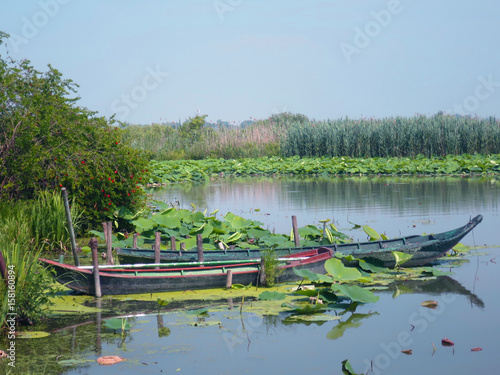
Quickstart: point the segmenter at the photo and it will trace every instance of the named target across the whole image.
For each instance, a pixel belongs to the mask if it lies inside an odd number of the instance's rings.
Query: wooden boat
[[[157,265],[131,266],[99,266],[100,286],[102,295],[118,295],[163,292],[185,290],[221,288],[226,286],[229,270],[232,274],[232,283],[247,285],[262,285],[265,272],[261,268],[261,261],[259,259],[240,263],[236,262],[219,265],[192,265],[179,267],[165,264],[157,268]],[[306,269],[318,273],[325,273],[324,264],[326,260],[331,258],[333,254],[332,250],[327,248],[319,248],[300,252],[281,258],[279,268],[283,270],[279,277],[280,283],[299,279],[293,269]],[[71,289],[86,294],[95,295],[95,286],[93,270],[86,267],[78,267],[44,259],[39,259],[46,267],[53,270],[56,281]]]
[[[397,251],[413,255],[411,259],[403,264],[406,268],[425,265],[442,256],[459,242],[465,236],[482,221],[483,217],[479,214],[462,227],[438,234],[424,235],[416,235],[386,240],[323,246],[346,256],[351,255],[356,258],[363,259],[374,264],[385,267],[395,267],[395,260],[392,251]],[[240,260],[254,258],[260,258],[264,249],[236,249],[232,250],[213,250],[203,251],[204,261],[231,260]],[[154,259],[154,250],[150,249],[116,248],[116,250],[120,263],[124,264],[145,263],[152,263]],[[180,251],[162,250],[160,254],[160,262],[181,262],[185,261],[194,262],[198,261],[198,255],[197,250]],[[295,254],[302,251],[314,249],[310,247],[274,249],[275,256],[280,257]],[[354,262],[345,262],[352,265]]]

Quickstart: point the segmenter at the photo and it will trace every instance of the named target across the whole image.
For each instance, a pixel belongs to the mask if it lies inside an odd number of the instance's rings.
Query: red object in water
[[[442,345],[445,346],[454,346],[454,343],[450,340],[446,338],[442,339]]]

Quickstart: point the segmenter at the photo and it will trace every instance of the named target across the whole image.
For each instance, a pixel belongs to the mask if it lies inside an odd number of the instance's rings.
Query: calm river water
[[[446,270],[455,273],[450,277],[443,277],[423,283],[404,282],[376,293],[380,296],[379,302],[358,306],[354,311],[343,314],[340,320],[303,323],[291,323],[284,314],[259,314],[252,309],[271,309],[247,298],[240,312],[242,292],[221,292],[221,300],[216,302],[190,301],[191,308],[209,307],[207,313],[189,314],[173,310],[128,319],[131,327],[125,337],[101,325],[105,313],[78,314],[37,328],[52,333],[45,338],[16,340],[18,373],[30,373],[103,374],[115,373],[126,374],[342,374],[342,361],[348,359],[357,374],[481,374],[498,372],[498,333],[500,329],[500,272],[499,268],[500,222],[499,217],[500,181],[490,178],[355,178],[323,179],[261,178],[220,180],[200,185],[176,184],[154,191],[155,198],[188,208],[192,202],[199,211],[219,209],[220,215],[230,212],[262,222],[265,227],[280,233],[290,233],[292,215],[297,216],[299,226],[314,224],[323,219],[333,219],[338,228],[359,241],[367,237],[361,230],[351,230],[353,223],[369,226],[392,237],[403,235],[440,232],[464,225],[473,215],[482,214],[485,220],[461,243],[482,247],[474,251],[456,268],[446,262]],[[121,301],[104,298],[100,304],[119,314],[151,310],[157,296],[141,296],[150,300],[137,303],[131,296]],[[128,360],[111,367],[97,365],[96,358],[105,355],[120,355]],[[74,297],[74,303],[90,308],[97,304],[93,298]],[[424,300],[436,300],[439,304],[435,311],[420,306]],[[440,343],[445,337],[454,342],[455,346],[445,347]],[[175,295],[163,294],[161,298],[171,300]],[[412,349],[412,355],[402,354],[406,349]],[[166,307],[176,307],[174,301]]]

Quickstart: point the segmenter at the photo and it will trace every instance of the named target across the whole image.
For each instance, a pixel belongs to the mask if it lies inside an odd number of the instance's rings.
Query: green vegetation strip
[[[305,176],[316,175],[320,176],[355,175],[475,175],[500,173],[500,154],[482,155],[478,154],[472,155],[465,154],[463,155],[449,155],[445,157],[436,157],[428,158],[421,155],[414,158],[405,157],[379,158],[324,157],[310,158],[301,158],[297,156],[285,158],[279,157],[266,157],[246,159],[233,159],[229,160],[221,159],[158,161],[151,161],[149,167],[153,174],[148,183],[154,184],[195,181],[202,181],[222,177],[266,175],[294,175]]]

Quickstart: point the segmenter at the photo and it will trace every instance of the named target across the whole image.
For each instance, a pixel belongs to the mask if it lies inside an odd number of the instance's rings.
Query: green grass
[[[53,280],[46,270],[38,263],[38,259],[43,251],[65,251],[69,244],[69,237],[66,225],[65,211],[62,198],[59,193],[42,192],[35,201],[22,201],[3,206],[0,210],[0,248],[6,264],[15,281],[15,303],[13,304],[17,322],[32,324],[45,316],[50,303],[49,294],[53,289]],[[9,302],[9,290],[4,282],[0,282],[0,314],[1,324],[0,331],[5,330],[7,313],[11,312]],[[78,224],[81,214],[75,205],[70,209]]]
[[[43,251],[47,251],[51,252],[56,251],[66,252],[70,247],[70,239],[69,232],[67,228],[67,221],[64,203],[60,193],[56,192],[42,191],[28,209],[30,227],[34,242]],[[77,207],[73,201],[70,205],[70,211],[75,233],[78,233],[82,217],[82,213]]]

